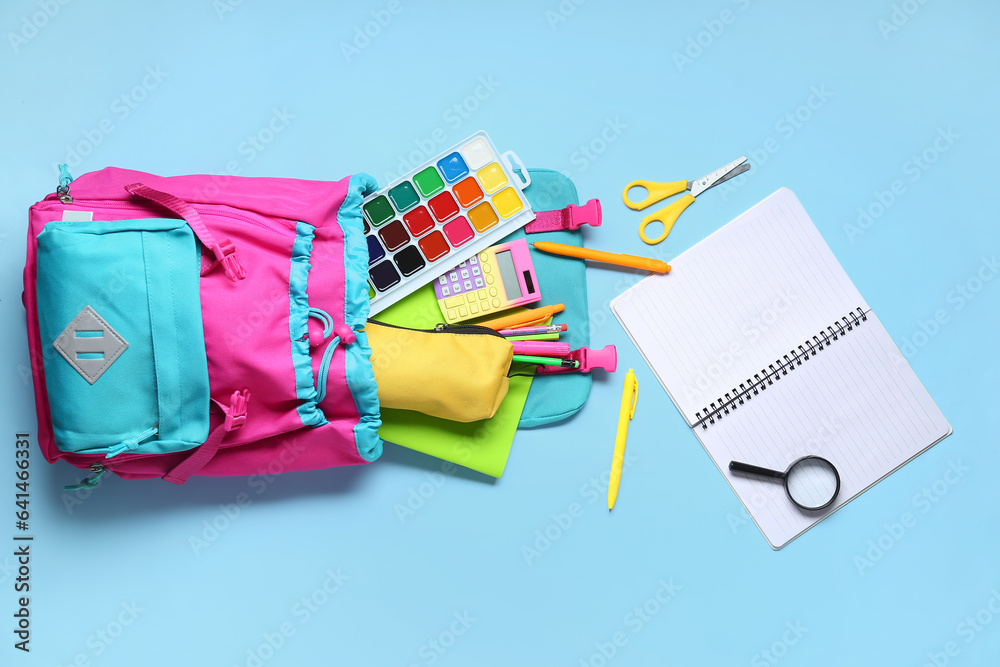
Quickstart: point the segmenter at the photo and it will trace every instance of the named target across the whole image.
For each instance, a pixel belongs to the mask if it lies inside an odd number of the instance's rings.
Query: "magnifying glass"
[[[798,459],[792,463],[786,471],[782,472],[734,461],[729,464],[730,471],[763,477],[782,481],[789,499],[802,510],[813,511],[825,509],[833,503],[839,492],[841,484],[839,473],[833,464],[821,457],[810,455]]]

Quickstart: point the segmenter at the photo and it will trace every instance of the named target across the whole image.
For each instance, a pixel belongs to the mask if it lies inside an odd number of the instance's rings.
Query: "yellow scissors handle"
[[[634,210],[641,210],[661,200],[684,191],[688,190],[688,181],[684,180],[680,181],[665,183],[652,182],[644,180],[637,180],[626,185],[623,191],[623,201],[625,205]],[[634,187],[641,187],[647,189],[647,196],[638,202],[630,200],[628,195],[629,190]]]
[[[674,224],[680,215],[689,205],[695,201],[695,197],[691,194],[687,194],[665,207],[643,218],[639,227],[639,234],[642,240],[646,243],[652,245],[656,244],[664,240],[670,232]],[[646,235],[645,230],[648,225],[656,220],[663,224],[664,229],[661,235],[655,239],[651,239]]]

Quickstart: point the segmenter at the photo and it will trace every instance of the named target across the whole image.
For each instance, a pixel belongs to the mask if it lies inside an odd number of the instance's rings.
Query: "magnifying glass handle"
[[[729,465],[730,471],[750,474],[777,479],[785,479],[785,472],[773,470],[752,465],[735,461],[731,461]]]

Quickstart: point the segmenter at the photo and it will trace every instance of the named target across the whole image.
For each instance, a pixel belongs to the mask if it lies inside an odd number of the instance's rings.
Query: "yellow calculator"
[[[539,301],[541,297],[535,272],[527,242],[524,238],[492,246],[443,274],[435,281],[434,286],[439,306],[446,322],[450,324],[488,315],[514,307]]]

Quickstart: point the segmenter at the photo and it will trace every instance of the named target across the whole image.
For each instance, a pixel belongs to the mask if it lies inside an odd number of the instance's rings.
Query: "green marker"
[[[560,359],[562,358],[528,355],[519,355],[515,354],[513,357],[513,362],[531,364],[571,368],[579,368],[579,361]]]
[[[518,335],[510,336],[506,336],[507,340],[512,341],[532,341],[555,340],[559,339],[559,333],[549,333],[547,334],[541,334],[517,336]]]

